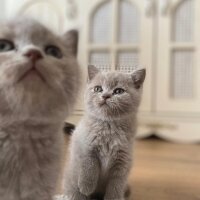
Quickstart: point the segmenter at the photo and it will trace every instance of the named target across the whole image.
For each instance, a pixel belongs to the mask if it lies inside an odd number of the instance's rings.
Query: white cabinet
[[[82,69],[83,78],[82,91],[84,90],[86,81],[88,64],[93,64],[102,70],[111,71],[117,70],[127,72],[134,70],[139,66],[143,66],[147,68],[147,78],[145,82],[143,99],[140,110],[139,117],[139,122],[138,137],[143,137],[153,133],[169,140],[183,142],[193,142],[200,141],[200,24],[200,0],[17,0],[4,0],[7,15],[28,13],[42,21],[58,32],[62,32],[70,25],[79,22],[80,35],[79,52],[79,58]],[[80,98],[78,105],[73,117],[74,122],[84,113],[83,98]],[[79,96],[83,97],[83,93]]]
[[[138,64],[147,67],[147,77],[144,88],[144,94],[139,116],[139,122],[138,137],[143,137],[154,133],[162,137],[173,141],[186,142],[193,142],[200,141],[200,55],[200,27],[198,23],[200,20],[200,0],[92,0],[78,1],[81,8],[79,13],[82,26],[81,30],[80,51],[80,58],[85,76],[86,78],[87,68],[87,64],[93,64],[102,70],[111,71],[117,70],[127,72],[136,69]],[[82,110],[80,105],[79,111]]]
[[[157,74],[157,97],[156,99],[157,105],[156,107],[158,111],[167,112],[187,113],[187,112],[195,114],[200,113],[200,42],[200,1],[196,0],[189,0],[179,1],[175,0],[171,1],[170,8],[166,14],[160,15],[159,20],[158,50],[157,61],[158,59]]]
[[[139,131],[141,135],[148,135],[150,130],[151,131],[162,137],[173,141],[186,142],[195,142],[200,141],[200,61],[200,28],[199,24],[200,20],[200,0],[172,0],[170,1],[162,1],[167,3],[157,12],[157,17],[156,22],[157,26],[156,41],[157,45],[153,46],[158,50],[152,49],[156,57],[155,70],[153,74],[154,84],[154,107],[152,113],[141,113],[141,125]]]

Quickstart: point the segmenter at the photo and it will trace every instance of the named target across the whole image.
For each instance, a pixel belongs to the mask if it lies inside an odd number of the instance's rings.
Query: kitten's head
[[[137,70],[130,74],[128,74],[117,72],[101,72],[93,66],[88,66],[88,85],[86,93],[86,103],[88,112],[94,116],[103,120],[108,119],[114,119],[126,116],[138,111],[137,110],[141,100],[142,88],[145,77],[145,73],[146,73],[145,69]]]
[[[67,114],[75,99],[75,95],[77,91],[79,77],[78,66],[76,59],[77,31],[70,31],[61,37],[57,36],[39,23],[30,19],[20,18],[1,24],[0,35],[0,113],[6,114],[9,113],[13,116],[14,114],[25,118],[30,116],[34,117],[57,116]]]

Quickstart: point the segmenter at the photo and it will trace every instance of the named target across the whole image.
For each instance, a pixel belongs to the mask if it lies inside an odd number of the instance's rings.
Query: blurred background
[[[198,144],[200,140],[200,0],[0,0],[0,19],[21,15],[29,15],[43,23],[58,34],[64,34],[68,29],[75,28],[79,30],[79,52],[78,56],[83,76],[83,89],[86,81],[88,64],[94,64],[100,69],[106,71],[116,71],[129,72],[144,66],[147,70],[147,78],[145,82],[143,99],[139,114],[139,124],[137,136],[140,140],[136,141],[135,166],[130,177],[130,184],[133,188],[133,193],[137,200],[153,200],[172,199],[191,200],[200,199],[200,176],[199,172],[200,164],[200,148]],[[68,121],[76,124],[84,113],[83,92],[81,92],[75,111]]]
[[[91,0],[4,0],[0,0],[0,18],[2,19],[20,15],[26,15],[31,16],[43,23],[58,34],[62,34],[69,29],[73,28],[78,29],[80,34],[79,43],[79,53],[78,58],[80,62],[85,84],[87,72],[87,64],[93,64],[105,71],[118,71],[129,72],[139,67],[143,67],[147,68],[147,78],[145,84],[143,101],[140,109],[138,137],[146,137],[153,133],[164,139],[177,142],[196,142],[200,141],[200,58],[200,0]],[[84,111],[82,93],[71,122],[77,122]]]

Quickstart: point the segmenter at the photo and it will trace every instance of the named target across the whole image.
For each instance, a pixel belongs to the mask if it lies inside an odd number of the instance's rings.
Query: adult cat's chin
[[[32,68],[28,70],[19,78],[18,82],[29,80],[27,81],[33,81],[33,85],[35,81],[40,81],[44,83],[45,85],[46,83],[46,81],[43,75],[34,67],[32,67]]]
[[[26,77],[24,80],[16,84],[10,86],[3,89],[0,95],[0,99],[2,99],[5,101],[3,102],[5,109],[7,106],[7,113],[11,113],[18,118],[21,114],[27,118],[34,117],[36,118],[41,116],[45,116],[49,117],[53,116],[57,116],[61,114],[60,111],[67,112],[68,105],[66,105],[66,95],[63,91],[54,89],[49,87],[45,84],[41,83],[42,82],[39,77]],[[38,75],[33,75],[36,76]]]
[[[26,66],[23,66],[23,68],[19,66],[17,70],[18,71],[18,77],[16,83],[20,83],[21,82],[25,84],[27,84],[27,82],[31,82],[32,85],[40,83],[41,84],[48,84],[46,78],[45,79],[45,74],[41,71],[41,67],[42,69],[43,67],[41,63],[28,62],[23,64]]]

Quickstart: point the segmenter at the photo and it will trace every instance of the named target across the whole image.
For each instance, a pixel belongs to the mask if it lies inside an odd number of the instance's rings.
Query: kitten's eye
[[[121,94],[125,92],[125,90],[121,88],[116,88],[113,92],[114,95]]]
[[[13,42],[7,40],[1,39],[0,40],[0,52],[5,52],[13,50],[15,48]]]
[[[63,55],[62,54],[61,50],[57,47],[53,45],[50,45],[45,48],[45,52],[46,54],[60,59],[60,57],[61,59]]]
[[[100,86],[95,86],[94,88],[94,92],[95,92],[99,93],[103,91],[102,87]]]

